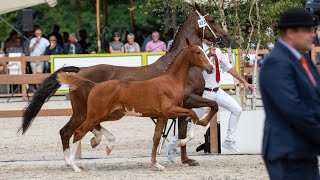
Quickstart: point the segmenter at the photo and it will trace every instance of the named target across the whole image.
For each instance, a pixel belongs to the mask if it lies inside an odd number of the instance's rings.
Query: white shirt
[[[30,51],[30,56],[40,56],[42,53],[43,55],[46,49],[50,44],[48,40],[42,37],[38,43],[35,47],[33,51],[31,53]],[[35,37],[31,39],[29,47],[32,47],[36,41],[36,37]]]
[[[203,76],[205,80],[205,87],[209,88],[213,88],[212,89],[220,86],[220,83],[216,82],[216,72],[215,63],[213,57],[210,57],[210,62],[213,66],[213,73],[211,74],[209,74],[205,71],[202,72]],[[220,71],[220,78],[221,76],[221,70],[225,71],[223,72],[229,72],[232,67],[232,65],[229,60],[227,56],[223,54],[221,50],[218,48],[216,48],[216,54],[218,59]],[[206,52],[209,47],[205,44],[203,42],[203,48],[206,53],[209,53],[207,52]]]

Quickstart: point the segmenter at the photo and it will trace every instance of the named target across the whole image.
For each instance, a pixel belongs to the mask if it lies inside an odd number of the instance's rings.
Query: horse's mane
[[[190,46],[185,46],[187,47],[183,47],[182,49],[171,52],[168,53],[172,53],[174,55],[173,59],[170,63],[169,62],[167,67],[164,71],[165,74],[166,72],[169,68],[171,66],[172,62],[174,62],[176,57],[184,50]]]

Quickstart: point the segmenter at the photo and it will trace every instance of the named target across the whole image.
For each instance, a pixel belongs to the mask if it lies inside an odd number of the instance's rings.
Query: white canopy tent
[[[21,9],[31,7],[37,5],[47,3],[49,6],[54,7],[56,4],[57,6],[57,0],[0,0],[0,15],[3,14],[7,13]]]

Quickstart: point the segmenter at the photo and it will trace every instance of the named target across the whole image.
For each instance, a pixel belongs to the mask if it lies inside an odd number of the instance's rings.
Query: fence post
[[[25,54],[21,54],[21,71],[22,75],[25,75],[26,73],[26,58]],[[21,84],[22,90],[22,99],[24,102],[27,98],[26,99],[27,95],[27,91],[26,84]]]
[[[217,119],[219,111],[213,116],[213,117],[210,121],[210,146],[211,154],[218,154],[218,128],[217,128],[218,126]]]

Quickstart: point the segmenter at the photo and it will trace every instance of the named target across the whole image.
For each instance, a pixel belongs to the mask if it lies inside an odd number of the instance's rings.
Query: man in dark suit
[[[261,92],[266,115],[264,131],[262,155],[271,180],[320,180],[317,155],[320,155],[320,76],[310,58],[302,54],[310,50],[315,34],[314,27],[318,25],[318,20],[303,8],[291,8],[282,13],[278,27],[280,31],[280,37],[274,48],[266,58],[262,66],[260,74],[260,80]]]

